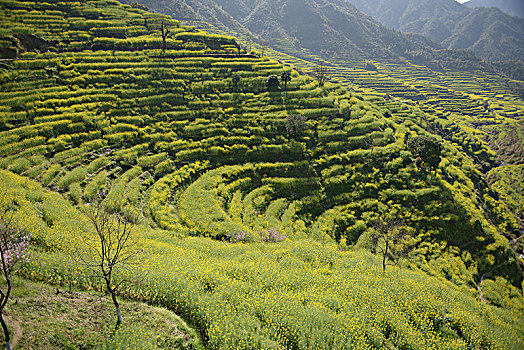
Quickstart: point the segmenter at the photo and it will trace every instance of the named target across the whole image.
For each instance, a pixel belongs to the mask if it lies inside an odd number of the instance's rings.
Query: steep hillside
[[[502,11],[513,16],[516,16],[524,18],[524,3],[520,0],[471,0],[463,4],[466,6],[471,8],[480,7],[496,7]]]
[[[75,40],[59,42],[56,48],[60,53],[27,53],[5,64],[0,95],[3,101],[2,124],[1,166],[14,172],[38,179],[47,187],[62,193],[74,203],[89,202],[97,192],[107,189],[106,200],[115,210],[121,208],[138,213],[154,225],[167,229],[220,238],[239,231],[258,232],[277,227],[291,237],[330,237],[338,241],[343,238],[353,245],[377,217],[394,209],[420,233],[434,249],[441,250],[440,241],[471,253],[470,271],[460,278],[473,285],[476,274],[507,260],[511,253],[500,232],[511,237],[517,232],[516,225],[493,197],[471,159],[454,140],[445,141],[444,161],[436,173],[415,166],[405,143],[406,137],[431,133],[427,116],[422,120],[416,111],[406,114],[388,111],[334,86],[322,87],[314,80],[291,72],[291,83],[279,88],[267,86],[268,76],[290,71],[277,62],[245,55],[219,54],[236,45],[232,39],[208,34],[171,22],[172,38],[168,39],[166,52],[153,48],[163,45],[158,26],[141,10],[116,6],[115,2],[106,0],[109,9],[85,11],[94,19],[84,21],[67,15],[75,12],[76,3],[42,4],[4,2],[7,33],[25,28],[34,32],[42,31],[42,39],[55,40],[47,28],[49,23],[75,35]],[[514,263],[505,266],[502,273],[519,284],[521,278]],[[474,145],[472,153],[489,161],[490,153],[480,144]],[[52,6],[54,11],[35,19],[30,9],[43,11],[39,6]],[[84,23],[106,23],[113,20],[111,26],[91,27]],[[436,117],[431,123],[446,125],[447,119]],[[116,38],[123,30],[128,34],[126,38]],[[497,257],[494,262],[485,258],[491,254]],[[131,26],[121,21],[133,21]]]
[[[215,0],[198,13],[186,11],[182,6],[171,5],[183,3],[193,9],[199,9],[199,2],[192,0],[177,1],[169,0],[143,0],[142,3],[159,12],[171,15],[175,17],[201,21],[202,18],[216,27],[225,28],[230,33],[238,34],[263,46],[268,45],[276,50],[302,57],[312,54],[317,55],[329,60],[354,59],[397,59],[403,57],[416,60],[423,64],[430,64],[439,61],[443,66],[456,67],[458,62],[466,61],[468,69],[479,69],[487,70],[491,68],[476,57],[460,50],[449,51],[420,35],[411,34],[407,35],[387,28],[375,20],[359,11],[345,0],[316,0],[312,1],[298,0],[289,1],[275,0],[268,1],[226,0]],[[228,24],[222,18],[214,13],[229,13]],[[235,24],[230,24],[233,17]],[[239,29],[238,24],[244,27]],[[423,56],[418,53],[424,52]]]
[[[265,49],[266,54],[288,65],[300,67],[301,71],[313,76],[319,64],[327,65],[330,78],[351,90],[362,92],[370,99],[377,100],[377,94],[386,98],[382,105],[391,106],[391,99],[399,99],[415,108],[401,104],[396,109],[408,115],[419,109],[425,111],[424,119],[437,115],[441,118],[454,120],[446,128],[434,127],[431,131],[452,142],[457,138],[456,134],[467,135],[468,145],[461,149],[475,160],[475,165],[485,173],[502,161],[484,152],[479,152],[487,135],[497,135],[505,130],[520,128],[524,94],[522,61],[508,61],[489,64],[482,62],[472,54],[457,50],[434,50],[410,48],[404,53],[411,60],[375,60],[370,65],[362,59],[343,60],[335,53],[323,55],[324,59],[317,55],[322,53],[320,48],[304,51],[297,38],[292,46],[288,40],[267,41],[270,46],[277,46],[293,55]],[[265,2],[261,5],[265,10],[258,10],[255,2],[221,1],[219,8],[240,19],[247,18],[251,21],[261,16],[268,17],[260,21],[264,25],[268,23],[268,31],[279,38],[286,38],[285,24],[275,22],[272,18],[280,18],[281,10],[276,7],[277,2]],[[419,2],[412,4],[417,11],[425,7],[430,18],[445,18],[444,13],[458,12],[463,16],[469,10],[455,2]],[[235,33],[236,29],[228,27],[212,16],[205,19],[209,24],[197,16],[190,22],[216,33]],[[171,13],[170,9],[161,7],[169,4],[168,0],[160,2],[144,0],[147,4],[164,13]],[[250,47],[253,34],[242,34],[245,45]],[[322,33],[312,45],[323,45]],[[460,16],[451,18],[450,25],[461,20]],[[400,13],[392,13],[388,18],[401,18]],[[404,12],[409,4],[405,2],[405,8],[394,8]],[[383,3],[382,7],[387,10],[388,3]],[[501,155],[505,151],[495,148]],[[263,38],[272,36],[264,33]],[[352,21],[358,22],[357,16]],[[258,46],[264,45],[262,40]],[[475,146],[471,147],[472,139]]]
[[[218,26],[225,26],[239,33],[246,32],[246,28],[241,23],[237,22],[238,17],[234,16],[231,16],[228,9],[223,8],[217,4],[214,0],[188,1],[156,0],[149,0],[147,1],[139,1],[140,5],[146,5],[152,10],[172,15],[173,14],[177,15],[173,17],[183,21],[193,21],[198,20],[203,21],[207,21],[212,24]],[[133,4],[134,1],[119,1],[128,4]]]
[[[406,32],[422,34],[445,47],[452,49],[469,49],[481,58],[489,60],[507,60],[524,59],[524,19],[510,16],[495,8],[477,8],[471,9],[452,0],[347,0],[360,10],[372,16],[390,28]]]
[[[524,300],[520,291],[499,278],[495,282],[487,277],[479,286],[483,294],[479,297],[477,290],[457,286],[445,280],[402,268],[392,267],[384,275],[375,257],[367,252],[344,252],[329,244],[309,240],[293,241],[289,240],[275,244],[260,243],[236,244],[200,238],[177,239],[170,233],[141,227],[140,245],[144,248],[139,274],[146,274],[148,279],[138,279],[134,276],[125,275],[128,281],[120,290],[123,295],[174,310],[200,329],[208,349],[239,350],[256,349],[285,350],[300,349],[339,350],[402,347],[417,349],[431,346],[435,349],[487,348],[520,349],[524,343],[522,319]],[[39,228],[37,238],[49,244],[46,248],[35,251],[31,262],[24,273],[32,278],[60,284],[98,290],[102,287],[88,276],[77,273],[77,267],[63,251],[80,240],[86,226],[85,217],[57,194],[44,191],[34,182],[0,170],[1,205],[5,199],[15,200],[20,209],[15,218]],[[142,333],[136,332],[119,349],[128,349],[138,340],[148,340],[147,328],[155,315],[143,318]],[[24,299],[19,305],[9,305],[9,311],[21,310],[26,304]],[[32,315],[40,315],[40,307],[38,302]],[[57,297],[53,296],[48,305],[53,306]],[[68,311],[65,302],[60,312]],[[42,218],[38,208],[46,213]],[[76,339],[70,336],[69,345]],[[54,343],[64,340],[62,335]],[[47,328],[40,331],[46,335]]]
[[[378,19],[385,25],[390,28],[395,28],[403,31],[413,31],[413,28],[421,29],[427,29],[418,32],[423,33],[436,42],[440,42],[450,35],[449,27],[451,27],[469,12],[468,9],[458,3],[454,0],[419,0],[415,1],[407,0],[347,0],[352,4],[365,13],[370,15]],[[412,29],[406,30],[405,25]],[[427,28],[424,28],[427,22]]]
[[[241,20],[252,32],[277,43],[276,48],[285,49],[285,45],[278,45],[279,40],[286,39],[296,45],[326,57],[348,58],[367,57],[394,58],[404,54],[407,48],[414,48],[421,49],[426,47],[427,43],[418,42],[399,33],[387,29],[368,17],[364,16],[352,6],[342,1],[332,1],[318,0],[313,2],[301,0],[285,1],[274,1],[260,1],[253,4],[250,12]],[[217,1],[219,5],[227,1]]]
[[[447,115],[427,113],[392,99],[367,99],[361,94],[300,74],[276,61],[242,51],[234,38],[206,33],[157,14],[109,0],[42,2],[0,0],[2,45],[12,58],[2,60],[0,70],[0,181],[0,208],[13,208],[15,220],[34,233],[34,259],[21,271],[26,277],[96,289],[102,287],[76,267],[65,252],[80,243],[89,225],[79,209],[101,196],[107,209],[138,218],[145,279],[130,276],[121,293],[174,309],[201,329],[208,347],[214,349],[262,348],[266,349],[400,347],[487,347],[498,345],[517,349],[523,342],[518,321],[521,311],[522,272],[507,239],[518,235],[518,225],[475,166],[478,158],[490,165],[496,155]],[[411,228],[412,255],[401,263],[415,272],[391,268],[392,274],[379,272],[374,255],[356,250],[367,247],[375,220],[393,214]],[[420,136],[433,137],[442,148],[442,160],[433,168],[409,150],[408,140]],[[38,40],[48,49],[31,48],[29,44]],[[257,243],[234,245],[237,240]],[[267,243],[287,238],[283,244]],[[207,236],[212,240],[187,236]]]

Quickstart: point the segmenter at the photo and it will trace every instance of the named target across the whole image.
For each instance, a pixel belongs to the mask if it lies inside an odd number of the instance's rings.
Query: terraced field
[[[35,4],[28,2],[4,2],[4,31],[8,33],[20,31],[14,24],[28,28],[37,27],[48,44],[54,40],[46,16],[41,24],[25,6],[55,17],[64,30],[74,28],[77,41],[63,42],[51,52],[22,54],[21,59],[4,62],[0,97],[3,101],[0,155],[2,168],[39,180],[47,187],[63,194],[74,204],[89,202],[101,192],[112,210],[124,210],[141,217],[155,227],[218,238],[245,232],[255,237],[275,229],[290,237],[315,237],[319,239],[344,239],[354,245],[373,219],[394,209],[423,235],[430,227],[432,239],[447,237],[454,246],[465,247],[480,261],[486,249],[494,250],[501,260],[506,258],[507,245],[498,239],[497,229],[510,237],[516,232],[516,223],[490,194],[489,188],[464,152],[489,164],[495,155],[467,133],[454,133],[445,144],[445,159],[437,173],[426,172],[414,166],[404,143],[406,135],[429,134],[435,127],[452,129],[457,127],[438,114],[430,116],[396,101],[350,93],[335,85],[320,87],[314,79],[303,76],[270,59],[230,53],[237,44],[230,38],[207,34],[157,15],[118,5],[112,1],[95,1],[81,6],[104,6],[103,15],[82,12],[86,21],[110,21],[115,29],[100,36],[98,27],[80,28],[76,23],[82,20],[74,3]],[[268,76],[279,76],[286,71],[291,72],[291,82],[277,89],[268,87]],[[164,53],[159,19],[174,32]],[[475,243],[480,228],[488,241],[496,244]],[[102,49],[100,42],[122,45],[123,49]],[[474,285],[475,266],[464,279]],[[496,264],[481,262],[480,270]],[[226,57],[217,57],[226,50],[230,51]]]
[[[474,116],[482,120],[492,118],[497,116],[520,120],[524,106],[523,98],[517,92],[522,89],[523,82],[511,79],[493,71],[463,70],[443,68],[437,65],[431,68],[423,65],[418,65],[408,61],[392,60],[379,62],[370,60],[366,61],[348,61],[326,60],[312,53],[301,52],[299,56],[264,48],[253,42],[253,38],[245,33],[237,33],[226,27],[217,27],[204,21],[198,20],[186,22],[214,33],[223,35],[234,34],[245,47],[256,47],[272,58],[284,64],[301,70],[306,73],[311,73],[313,69],[319,65],[324,65],[329,72],[330,80],[336,82],[356,91],[372,95],[388,95],[401,100],[406,103],[423,105],[432,111],[431,107],[452,113]],[[366,67],[368,62],[372,64],[370,69]]]
[[[241,332],[246,345],[254,334],[264,334],[268,347],[313,348],[330,336],[343,349],[347,338],[324,327],[313,341],[303,337],[303,329],[289,331],[263,323],[279,324],[280,313],[253,321],[252,311],[247,311],[252,329],[243,333],[232,325],[244,316],[236,308],[229,327],[225,314],[213,321],[218,305],[228,299],[226,286],[217,299],[210,300],[204,285],[195,287],[189,272],[206,259],[187,256],[179,264],[173,256],[183,257],[182,249],[214,251],[216,263],[221,266],[229,244],[200,239],[173,243],[173,237],[204,236],[216,240],[269,242],[304,239],[316,246],[312,239],[342,249],[365,245],[372,223],[378,218],[393,214],[416,231],[411,266],[464,287],[472,296],[487,277],[498,278],[498,286],[521,286],[522,275],[507,239],[518,236],[518,223],[489,186],[476,166],[491,167],[496,155],[478,138],[478,131],[456,122],[456,115],[410,105],[384,94],[358,91],[349,85],[323,84],[277,61],[242,51],[234,38],[203,32],[166,17],[109,0],[32,2],[1,0],[0,30],[3,58],[0,64],[0,166],[3,178],[1,203],[12,203],[36,228],[35,260],[23,271],[28,277],[59,282],[76,278],[60,247],[82,232],[82,217],[75,209],[100,198],[111,211],[121,212],[142,222],[143,241],[151,255],[144,260],[158,278],[147,285],[128,286],[127,295],[182,310],[201,327],[211,348],[223,349],[235,346],[230,334]],[[416,165],[405,140],[418,135],[435,136],[443,146],[442,162],[434,171]],[[409,341],[408,331],[396,331],[407,339],[386,340],[390,335],[379,335],[376,344],[436,344],[451,330],[438,324],[431,327],[437,338],[424,333]],[[496,336],[471,332],[470,338],[450,335],[450,344],[495,343]],[[352,330],[355,344],[363,347],[376,342],[369,333]],[[305,247],[290,242],[287,252],[269,253],[272,270],[280,267],[281,254]],[[379,280],[383,289],[387,282],[366,267],[363,279]],[[286,308],[294,309],[292,282],[286,283],[290,298]],[[84,276],[78,284],[91,288],[98,288]],[[202,278],[217,278],[215,272],[201,271]],[[290,73],[290,82],[282,83],[283,73]],[[233,255],[240,260],[246,252],[242,249]],[[476,320],[468,323],[472,328],[485,323]],[[332,284],[327,294],[338,293]],[[263,243],[255,243],[256,249],[265,249]],[[325,280],[319,273],[318,284]],[[386,328],[379,334],[391,334]],[[39,186],[56,193],[51,195]]]
[[[172,233],[140,226],[140,243],[144,250],[137,270],[132,274],[124,271],[126,280],[120,289],[121,295],[169,308],[199,329],[208,349],[380,349],[395,346],[417,349],[425,347],[433,349],[520,349],[524,343],[521,315],[524,305],[520,291],[500,278],[495,281],[487,278],[481,284],[484,296],[498,305],[480,301],[476,290],[456,285],[444,279],[404,268],[391,267],[385,275],[375,256],[363,251],[340,251],[336,246],[308,240],[286,240],[277,244],[258,243],[235,244],[202,238],[175,238]],[[16,200],[21,209],[16,213],[28,226],[37,228],[35,238],[47,245],[33,251],[33,259],[23,272],[27,277],[52,283],[92,290],[103,290],[103,286],[87,274],[64,253],[85,234],[86,218],[56,193],[45,191],[34,181],[0,170],[0,187],[2,195]],[[142,349],[151,325],[147,321],[118,349],[137,348]],[[130,315],[123,313],[124,322],[129,322]]]
[[[522,146],[516,149],[505,142],[511,152],[502,150],[495,140],[505,138],[506,133],[514,133],[523,127],[524,103],[520,94],[524,85],[522,81],[513,80],[493,71],[480,71],[445,69],[437,65],[431,68],[406,61],[393,60],[377,62],[369,61],[328,61],[310,53],[300,53],[301,58],[266,48],[259,47],[265,54],[287,66],[293,67],[302,73],[313,76],[318,65],[324,66],[330,81],[344,87],[383,108],[390,109],[395,120],[403,120],[406,114],[418,114],[426,123],[426,129],[453,143],[474,159],[477,167],[484,173],[495,167],[516,164],[514,160],[523,158]],[[219,28],[202,21],[191,21],[193,25],[218,34],[232,34],[231,30],[225,27]],[[256,46],[250,36],[243,33],[233,33],[241,38],[244,46]],[[524,139],[511,137],[513,143],[524,145]],[[519,209],[511,201],[506,203],[515,213]],[[517,177],[513,182],[521,180]]]

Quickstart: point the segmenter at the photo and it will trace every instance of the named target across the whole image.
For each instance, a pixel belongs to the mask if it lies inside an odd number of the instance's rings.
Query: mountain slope
[[[272,41],[277,41],[280,36],[292,40],[296,38],[301,46],[313,52],[329,57],[345,59],[363,57],[393,58],[403,55],[407,48],[423,49],[427,46],[393,31],[387,29],[370,18],[365,17],[353,7],[342,1],[322,0],[310,1],[300,0],[259,2],[243,22],[253,33],[258,33],[262,36],[270,36]]]
[[[470,49],[481,58],[489,60],[507,60],[524,59],[524,19],[512,17],[495,8],[479,8],[471,9],[452,0],[347,0],[360,10],[372,16],[391,28],[402,31],[422,34],[447,48]]]
[[[282,51],[300,53],[301,48],[330,58],[334,56],[342,59],[374,57],[379,58],[394,58],[403,55],[407,48],[426,50],[436,48],[434,44],[422,38],[409,37],[388,29],[360,12],[343,0],[328,1],[324,0],[307,1],[303,0],[293,0],[289,1],[277,0],[266,1],[258,0],[207,0],[204,6],[200,1],[188,0],[182,2],[170,0],[147,0],[141,2],[156,11],[169,14],[177,18],[183,18],[195,20],[202,19],[214,25],[235,31],[242,32],[239,28],[240,24],[255,37],[268,40],[270,45]],[[184,7],[177,5],[183,3]]]
[[[387,274],[382,272],[375,257],[365,251],[347,252],[329,244],[306,240],[268,243],[235,244],[202,238],[176,239],[170,233],[139,227],[143,234],[139,240],[144,249],[141,270],[147,273],[147,280],[140,281],[130,277],[121,289],[123,295],[174,310],[198,328],[206,342],[206,348],[214,350],[290,350],[294,349],[339,350],[403,347],[413,349],[432,348],[437,350],[470,348],[521,349],[524,343],[524,327],[521,321],[524,299],[520,291],[499,278],[496,282],[486,277],[481,286],[483,295],[479,301],[478,290],[455,285],[448,281],[404,268],[390,267]],[[0,170],[0,188],[5,197],[15,199],[24,212],[26,221],[43,228],[38,236],[53,244],[73,244],[81,234],[85,217],[62,198],[44,191],[34,182]],[[99,289],[87,275],[78,273],[70,258],[54,246],[54,250],[36,250],[24,273],[32,277],[67,286],[71,281],[79,288]],[[140,328],[117,349],[143,348],[129,346],[147,335],[151,317],[144,317]],[[48,330],[37,329],[29,335],[40,345]],[[23,297],[20,304],[6,307],[18,311],[25,305]],[[170,349],[184,349],[176,343],[164,343]],[[44,300],[36,305],[32,299],[33,310],[46,305]],[[38,213],[37,206],[46,210],[44,219]],[[55,225],[49,228],[44,220],[54,221]],[[74,302],[73,300],[62,306],[61,312]],[[164,337],[155,337],[160,345]],[[33,313],[24,317],[34,320]],[[432,261],[427,264],[438,264],[443,261]],[[89,311],[96,303],[86,305]]]
[[[211,0],[187,1],[157,0],[139,1],[139,3],[147,5],[150,8],[163,13],[176,14],[176,18],[180,20],[189,20],[194,21],[196,20],[207,21],[212,24],[218,26],[225,26],[240,33],[245,29],[235,18],[230,15],[228,11],[217,5],[215,1]],[[134,1],[120,1],[123,3],[132,4]]]
[[[102,196],[104,206],[113,212],[122,212],[142,224],[134,231],[145,254],[140,257],[142,273],[126,277],[120,293],[174,309],[197,325],[211,349],[291,349],[295,348],[336,349],[380,347],[495,347],[517,348],[522,344],[519,320],[522,272],[504,234],[516,232],[516,224],[475,166],[473,155],[489,159],[494,155],[482,144],[457,130],[449,140],[437,136],[438,129],[453,129],[453,120],[389,101],[386,105],[298,73],[276,61],[241,52],[234,38],[209,34],[171,19],[107,0],[44,2],[0,0],[2,45],[12,45],[21,33],[30,33],[50,45],[47,52],[20,46],[15,58],[3,60],[0,69],[0,168],[0,207],[13,209],[13,220],[33,231],[33,259],[22,272],[28,277],[100,290],[102,286],[76,266],[66,252],[85,241],[85,234],[91,227],[80,209]],[[390,215],[400,218],[412,233],[413,254],[401,263],[417,272],[394,267],[385,272],[376,266],[377,257],[368,252],[341,252],[354,246],[366,248],[375,221]],[[432,170],[416,159],[407,141],[418,136],[433,137],[442,147],[442,161]],[[233,244],[248,238],[258,243]],[[476,301],[477,297],[502,307]],[[280,77],[292,78],[282,85]],[[287,235],[287,242],[275,243]]]
[[[471,8],[480,7],[495,7],[508,14],[524,18],[524,2],[521,0],[471,0],[463,4],[466,6]]]
[[[245,28],[244,30],[224,23],[216,16],[211,14],[206,10],[195,14],[169,4],[175,0],[143,0],[142,3],[159,12],[171,15],[178,18],[191,18],[196,21],[202,19],[230,33],[236,33],[252,38],[262,44],[266,43],[277,50],[301,57],[309,55],[318,55],[328,60],[375,59],[396,59],[403,58],[414,59],[417,63],[433,66],[460,67],[485,70],[491,69],[475,56],[461,50],[448,51],[419,34],[404,34],[387,28],[372,18],[364,14],[344,0],[293,0],[289,1],[277,0],[216,0],[208,7],[227,11],[234,20]],[[194,0],[184,0],[185,5],[193,9],[198,8],[198,2]]]
[[[254,234],[277,226],[290,237],[315,236],[355,243],[377,217],[394,208],[423,236],[430,235],[434,249],[447,251],[436,242],[468,250],[474,259],[464,263],[471,267],[460,279],[469,284],[475,284],[475,271],[487,269],[511,256],[507,241],[497,232],[512,233],[518,229],[501,204],[495,200],[471,158],[452,142],[443,140],[445,161],[438,175],[414,165],[406,148],[407,135],[430,135],[429,119],[436,126],[448,121],[429,115],[419,119],[420,112],[391,112],[334,86],[323,87],[315,80],[292,72],[292,81],[283,89],[269,89],[268,76],[290,71],[277,62],[248,55],[222,54],[236,45],[233,38],[207,34],[161,16],[116,6],[112,0],[104,0],[113,10],[114,23],[106,23],[101,11],[78,10],[77,6],[89,7],[92,3],[67,2],[56,6],[57,12],[41,16],[63,31],[76,27],[75,40],[58,41],[55,49],[61,53],[27,53],[5,66],[0,77],[1,119],[0,167],[40,180],[49,188],[64,194],[74,203],[89,202],[98,191],[110,188],[105,199],[114,210],[123,208],[145,218],[152,225],[182,232],[221,238],[240,231]],[[58,32],[35,20],[29,9],[41,9],[33,3],[17,2],[15,9],[4,12],[4,36],[23,30],[37,33],[46,41],[59,40]],[[521,277],[514,261],[499,272],[519,285]],[[174,36],[168,39],[164,55],[158,19],[170,26]],[[473,143],[476,152],[489,160],[491,154],[480,144]],[[85,23],[77,18],[79,11],[92,17]],[[26,11],[15,11],[21,4],[26,4]],[[487,255],[496,255],[495,261],[486,260]]]

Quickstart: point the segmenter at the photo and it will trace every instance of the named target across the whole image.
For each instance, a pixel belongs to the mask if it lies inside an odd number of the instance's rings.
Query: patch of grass
[[[5,312],[12,335],[14,349],[34,350],[41,349],[57,350],[76,349],[202,349],[201,341],[197,333],[175,314],[168,310],[137,302],[121,300],[121,307],[125,323],[114,333],[116,318],[111,299],[100,294],[83,292],[76,290],[58,289],[53,286],[16,278],[12,296]]]

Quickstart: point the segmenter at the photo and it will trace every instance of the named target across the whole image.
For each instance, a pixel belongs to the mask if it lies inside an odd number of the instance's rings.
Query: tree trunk
[[[3,317],[3,314],[0,314],[0,323],[1,323],[5,338],[6,342],[6,348],[7,350],[11,350],[10,336],[9,333],[7,326]]]
[[[167,48],[166,38],[168,33],[168,29],[164,26],[164,22],[162,20],[161,29],[161,33],[163,42],[162,47],[164,54]]]
[[[385,249],[383,253],[382,265],[383,269],[383,273],[385,273],[386,272],[387,258],[389,247],[387,240],[385,243]]]
[[[5,267],[5,262],[3,252],[2,253],[2,261],[4,276],[6,280],[7,284],[7,290],[5,294],[0,290],[1,297],[0,302],[0,321],[4,333],[6,344],[6,349],[11,350],[11,346],[10,337],[6,322],[3,317],[3,311],[6,305],[9,298],[12,287],[10,278]]]
[[[117,329],[121,323],[122,324],[123,321],[121,313],[120,306],[117,300],[115,291],[111,291],[111,293],[112,299],[116,309],[117,315]]]

